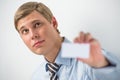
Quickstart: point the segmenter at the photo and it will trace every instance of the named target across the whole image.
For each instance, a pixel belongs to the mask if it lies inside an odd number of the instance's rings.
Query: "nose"
[[[40,38],[39,37],[39,35],[37,31],[31,30],[30,35],[32,40]]]

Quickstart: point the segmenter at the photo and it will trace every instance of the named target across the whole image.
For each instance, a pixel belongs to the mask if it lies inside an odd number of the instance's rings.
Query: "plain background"
[[[40,1],[47,5],[52,11],[54,15],[58,21],[61,34],[65,36],[71,41],[78,35],[80,31],[90,32],[94,37],[100,41],[102,47],[108,51],[113,52],[116,56],[120,57],[120,31],[120,0],[37,0],[35,1]],[[0,80],[30,80],[32,75],[32,74],[39,64],[43,61],[43,57],[33,54],[24,44],[14,27],[14,14],[18,7],[25,2],[29,1],[31,0],[1,0],[0,3]]]

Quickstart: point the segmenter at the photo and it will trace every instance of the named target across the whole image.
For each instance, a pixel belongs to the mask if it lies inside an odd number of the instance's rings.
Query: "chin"
[[[32,50],[33,53],[37,55],[42,55],[43,53],[44,52],[38,51],[34,51]]]
[[[38,55],[42,55],[43,54],[37,53],[34,54]]]
[[[33,52],[38,55],[42,55],[44,53],[40,52]]]

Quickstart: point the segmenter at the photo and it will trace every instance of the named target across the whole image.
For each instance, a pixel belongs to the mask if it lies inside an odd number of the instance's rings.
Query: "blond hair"
[[[42,3],[36,2],[28,2],[26,3],[25,3],[19,7],[15,14],[14,19],[14,24],[16,29],[17,29],[17,25],[19,20],[25,17],[35,10],[37,11],[51,23],[51,22],[53,15],[50,9]]]

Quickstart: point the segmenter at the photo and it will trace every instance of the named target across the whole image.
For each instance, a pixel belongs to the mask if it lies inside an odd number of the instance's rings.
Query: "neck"
[[[45,59],[49,62],[54,63],[55,60],[61,48],[62,43],[64,39],[62,36],[55,45],[48,55],[45,56]]]

